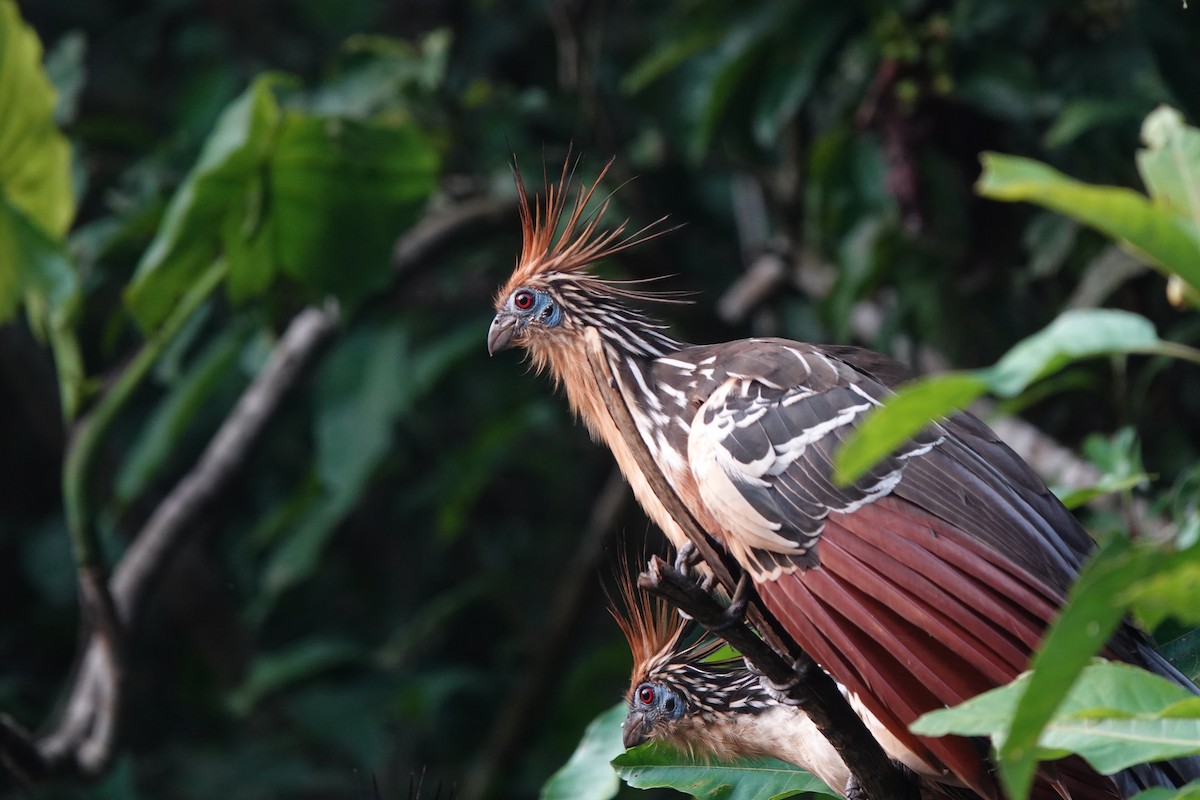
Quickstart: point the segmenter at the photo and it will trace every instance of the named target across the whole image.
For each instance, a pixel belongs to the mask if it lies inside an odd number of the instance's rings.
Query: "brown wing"
[[[980,742],[952,737],[925,739],[907,732],[908,724],[925,711],[952,705],[1017,677],[1056,611],[1088,545],[1087,535],[1050,495],[1035,475],[979,422],[964,415],[927,429],[851,487],[839,487],[831,481],[833,451],[860,419],[890,393],[887,385],[853,363],[853,356],[780,340],[751,341],[687,350],[662,362],[655,375],[672,397],[703,401],[686,431],[672,432],[694,478],[685,497],[699,516],[714,522],[718,537],[756,578],[763,601],[808,652],[850,690],[913,752],[935,767],[945,767],[984,796],[999,796]],[[1112,782],[1091,773],[1092,791],[1113,794]]]

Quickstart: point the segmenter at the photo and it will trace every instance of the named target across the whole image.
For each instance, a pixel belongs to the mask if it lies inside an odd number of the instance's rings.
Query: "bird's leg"
[[[715,582],[715,577],[710,570],[700,570],[696,568],[704,563],[702,557],[693,542],[687,541],[678,549],[674,565],[676,570],[686,576],[696,579],[701,589],[707,593],[711,591]],[[696,577],[699,572],[699,578]]]
[[[760,670],[748,659],[744,659],[747,668],[753,673],[758,675],[760,683],[765,693],[778,703],[791,706],[801,705],[801,700],[797,698],[795,689],[802,684],[810,679],[810,671],[815,665],[810,661],[803,662],[791,661],[790,675],[784,681],[776,681],[769,677]]]
[[[729,604],[724,611],[724,620],[710,627],[711,631],[720,635],[734,627],[740,627],[745,623],[751,583],[748,573],[743,572],[740,576]]]

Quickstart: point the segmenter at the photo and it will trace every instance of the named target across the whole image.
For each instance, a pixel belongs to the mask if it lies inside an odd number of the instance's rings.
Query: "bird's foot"
[[[862,787],[856,775],[851,774],[847,780],[843,792],[846,800],[869,800],[867,793]],[[919,788],[919,776],[904,764],[894,759],[889,759],[893,767],[903,775],[906,779]]]
[[[751,582],[748,574],[743,572],[739,579],[729,605],[725,608],[722,621],[714,626],[710,626],[710,630],[715,633],[720,634],[734,627],[745,624],[746,612],[749,600],[750,586]]]
[[[687,541],[678,549],[674,565],[675,569],[682,574],[696,581],[704,592],[710,592],[714,586],[715,578],[711,571],[698,569],[704,562],[697,548],[691,541]]]
[[[861,786],[857,777],[852,773],[847,780],[843,792],[846,800],[869,800],[867,794]]]
[[[808,673],[809,666],[796,661],[791,662],[791,675],[786,681],[777,682],[769,678],[748,659],[744,659],[747,668],[753,673],[758,675],[760,684],[766,694],[776,702],[784,705],[795,706],[800,705],[800,701],[793,696],[792,691],[799,685],[809,680]]]

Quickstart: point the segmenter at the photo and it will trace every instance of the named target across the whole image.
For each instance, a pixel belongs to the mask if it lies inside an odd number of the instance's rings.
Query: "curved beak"
[[[635,712],[631,712],[626,718],[622,725],[623,731],[623,744],[626,749],[632,748],[644,742],[648,737],[648,726],[643,714]]]
[[[496,315],[493,319],[490,326],[487,339],[488,355],[492,355],[511,346],[513,338],[516,332],[516,318],[503,312]]]

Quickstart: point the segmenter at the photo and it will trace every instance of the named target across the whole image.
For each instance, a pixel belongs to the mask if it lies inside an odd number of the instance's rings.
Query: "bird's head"
[[[495,296],[495,314],[488,333],[489,354],[514,346],[525,348],[539,369],[548,365],[555,347],[577,339],[580,332],[589,325],[605,325],[615,307],[632,319],[641,315],[620,308],[620,299],[664,300],[666,295],[638,290],[638,281],[615,281],[603,279],[587,271],[595,262],[669,231],[658,229],[661,219],[629,235],[626,222],[606,230],[599,227],[612,195],[592,203],[611,166],[611,159],[591,185],[575,185],[573,164],[568,159],[557,181],[547,180],[544,191],[531,197],[514,162],[523,240],[522,249],[513,273]]]
[[[645,680],[630,689],[629,710],[623,725],[623,743],[627,749],[649,740],[671,738],[675,726],[688,710],[687,699],[680,689],[662,681]]]
[[[660,741],[698,752],[712,751],[719,748],[719,742],[700,734],[706,721],[729,712],[759,713],[766,704],[758,678],[746,669],[740,657],[720,657],[723,640],[705,636],[695,637],[695,624],[684,618],[664,600],[652,598],[635,586],[627,569],[618,576],[619,599],[610,603],[610,610],[625,635],[633,656],[632,676],[627,696],[628,712],[623,725],[623,740],[627,749],[649,740]]]

